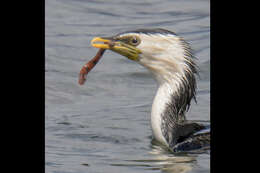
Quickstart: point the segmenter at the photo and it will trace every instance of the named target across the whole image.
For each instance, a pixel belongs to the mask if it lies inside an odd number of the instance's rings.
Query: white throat
[[[167,147],[168,145],[168,144],[164,136],[163,135],[161,126],[162,120],[162,115],[163,115],[168,103],[171,101],[171,95],[175,93],[176,91],[176,89],[174,87],[174,81],[172,84],[167,82],[160,84],[156,94],[152,105],[151,118],[151,124],[153,135],[154,138],[161,143],[166,145]]]

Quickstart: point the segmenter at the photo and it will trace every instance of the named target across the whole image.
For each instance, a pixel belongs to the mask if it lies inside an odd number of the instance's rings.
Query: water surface
[[[197,105],[193,102],[190,110],[187,115],[188,119],[208,123],[210,108],[210,70],[209,66],[210,58],[210,31],[209,0],[163,0],[133,0],[129,1],[117,0],[45,0],[45,88],[46,93],[45,100],[45,150],[46,172],[51,173],[122,173],[152,173],[167,172],[181,173],[185,172],[200,173],[210,171],[210,153],[200,153],[174,155],[151,143],[150,113],[152,101],[157,89],[156,83],[145,68],[125,58],[110,51],[106,51],[102,59],[88,76],[87,82],[82,86],[78,85],[78,73],[82,66],[96,54],[97,49],[90,46],[91,39],[96,36],[106,36],[113,35],[126,30],[141,28],[154,28],[158,27],[170,30],[185,38],[191,45],[194,50],[200,70],[200,78],[198,78],[198,86]]]

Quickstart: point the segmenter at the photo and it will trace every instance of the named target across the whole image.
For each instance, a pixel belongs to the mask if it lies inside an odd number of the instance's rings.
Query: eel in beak
[[[92,69],[98,62],[104,53],[106,49],[104,49],[100,48],[95,57],[94,57],[82,67],[79,74],[79,78],[78,82],[81,86],[82,85],[85,83],[87,74],[92,70]]]
[[[87,74],[91,71],[101,58],[105,51],[107,49],[111,50],[128,58],[129,59],[136,61],[140,60],[139,59],[139,55],[141,52],[139,49],[134,46],[131,45],[119,40],[116,40],[112,37],[100,38],[102,37],[96,37],[92,39],[91,44],[94,47],[99,48],[99,50],[96,55],[95,57],[94,57],[87,63],[81,68],[79,75],[79,79],[78,83],[81,85],[83,85],[86,80],[86,78]]]

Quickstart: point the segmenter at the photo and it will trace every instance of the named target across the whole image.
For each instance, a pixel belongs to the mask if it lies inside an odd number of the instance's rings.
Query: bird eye
[[[139,40],[137,37],[132,37],[131,42],[132,45],[138,45],[140,41]]]

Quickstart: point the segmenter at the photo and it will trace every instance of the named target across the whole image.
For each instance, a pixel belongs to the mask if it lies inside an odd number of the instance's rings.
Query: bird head
[[[97,48],[108,49],[126,57],[131,60],[137,62],[145,67],[152,72],[159,83],[168,82],[175,80],[182,80],[186,78],[187,74],[191,74],[196,73],[196,69],[189,44],[180,37],[173,32],[163,29],[138,29],[140,30],[129,31],[121,33],[111,37],[95,37],[91,42],[92,46]]]

